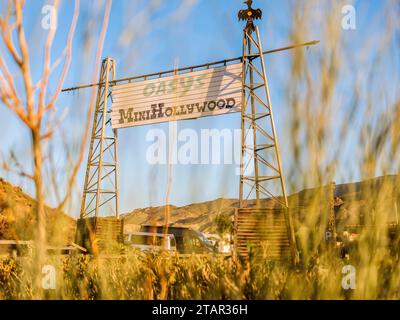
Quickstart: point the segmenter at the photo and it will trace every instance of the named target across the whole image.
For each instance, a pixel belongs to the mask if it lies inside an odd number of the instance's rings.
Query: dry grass
[[[60,258],[50,258],[47,262],[55,266],[57,271],[56,290],[46,290],[42,298],[59,299],[400,299],[399,281],[400,277],[400,269],[399,256],[392,256],[383,249],[381,253],[362,257],[357,261],[351,261],[355,266],[357,271],[356,290],[343,290],[341,286],[342,276],[341,269],[348,262],[326,252],[313,257],[306,266],[295,270],[286,264],[275,264],[257,261],[249,263],[219,256],[193,256],[189,258],[180,258],[164,254],[154,256],[131,252],[121,257],[93,259],[87,256],[79,256]],[[27,259],[18,261],[7,259],[0,262],[0,299],[31,299],[35,293],[32,286],[31,260]]]

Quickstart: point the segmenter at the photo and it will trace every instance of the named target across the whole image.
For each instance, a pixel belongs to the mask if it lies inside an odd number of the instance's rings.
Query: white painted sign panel
[[[242,63],[187,73],[113,86],[112,91],[112,104],[111,121],[113,129],[180,120],[191,119],[237,112],[241,112],[242,84]]]

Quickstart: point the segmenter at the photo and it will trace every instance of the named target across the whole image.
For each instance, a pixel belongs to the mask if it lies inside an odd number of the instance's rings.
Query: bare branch
[[[17,105],[20,105],[20,100],[19,102],[18,97],[14,82],[12,77],[4,61],[2,56],[0,56],[0,72],[2,72],[6,78],[7,80],[7,86],[12,92],[18,102]]]
[[[18,0],[14,1],[16,12],[16,18],[18,38],[20,47],[22,60],[21,59],[20,67],[23,77],[26,94],[27,116],[30,122],[35,123],[34,125],[38,126],[39,122],[34,116],[34,100],[32,86],[32,81],[30,71],[30,62],[28,50],[26,41],[25,34],[22,22],[22,15],[23,17],[22,9],[24,5],[24,1]]]
[[[51,52],[52,45],[57,28],[52,26],[50,29],[45,46],[44,57],[44,67],[42,79],[40,83],[39,99],[38,104],[38,115],[40,119],[43,115],[43,113],[45,106],[45,99],[47,87],[48,82],[50,74]],[[58,0],[55,0],[54,5],[56,9],[56,13],[58,10]]]
[[[34,180],[34,179],[33,175],[26,172],[21,164],[18,160],[13,151],[10,151],[10,157],[8,161],[3,161],[1,168],[2,169],[7,172],[19,175],[19,176],[28,178],[29,179]],[[15,168],[14,170],[9,163],[10,163],[14,164]]]
[[[72,44],[73,37],[75,32],[77,22],[79,14],[79,10],[80,0],[75,0],[75,4],[74,13],[69,33],[67,42],[66,51],[66,56],[64,65],[58,84],[55,92],[52,98],[46,107],[46,111],[50,110],[52,108],[60,93],[67,73],[68,72],[71,60]]]
[[[0,17],[0,29],[2,38],[9,52],[13,58],[16,63],[16,64],[20,66],[22,62],[19,53],[18,53],[16,48],[12,41],[11,32],[15,28],[9,25],[9,20],[11,13],[11,8],[10,1],[8,4],[6,17],[4,19]]]
[[[14,94],[9,87],[9,83],[5,80],[0,69],[0,82],[2,85],[0,88],[0,98],[7,107],[13,112],[30,128],[30,124],[22,106],[19,101],[17,97],[17,94]]]

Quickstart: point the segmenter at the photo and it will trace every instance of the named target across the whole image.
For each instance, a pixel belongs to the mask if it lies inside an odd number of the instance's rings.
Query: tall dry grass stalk
[[[43,165],[43,143],[52,136],[54,129],[52,125],[45,126],[44,120],[47,113],[51,112],[54,107],[70,65],[72,41],[79,13],[79,0],[75,4],[75,9],[67,41],[64,65],[55,92],[47,102],[45,101],[51,67],[51,49],[55,34],[55,28],[50,28],[44,48],[44,62],[43,73],[38,85],[34,84],[32,78],[30,56],[23,23],[23,10],[25,2],[20,0],[16,0],[9,3],[6,15],[0,19],[1,34],[3,42],[14,62],[18,66],[23,83],[23,91],[16,89],[16,80],[9,70],[4,58],[0,56],[0,64],[1,68],[0,77],[1,86],[0,93],[2,101],[27,127],[30,131],[31,139],[33,166],[33,172],[32,177],[35,187],[37,204],[36,209],[37,228],[36,233],[36,273],[39,274],[45,256],[46,234],[45,197],[43,191],[42,169]],[[35,285],[40,287],[42,281],[38,275]],[[58,9],[58,0],[54,4]],[[17,44],[14,43],[14,35],[17,40]],[[37,94],[37,102],[35,98]]]

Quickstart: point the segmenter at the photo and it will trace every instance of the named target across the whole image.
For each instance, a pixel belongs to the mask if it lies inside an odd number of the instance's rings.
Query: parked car
[[[124,243],[138,249],[142,251],[160,251],[164,250],[174,252],[176,251],[176,242],[175,238],[173,234],[166,234],[150,232],[132,232],[124,234]]]
[[[212,243],[200,232],[186,227],[182,227],[170,226],[167,230],[168,234],[174,235],[176,242],[176,250],[180,253],[184,254],[197,253],[203,254],[216,252]],[[146,232],[154,232],[162,234],[165,230],[164,231],[164,226],[160,226],[142,225],[139,231]]]

